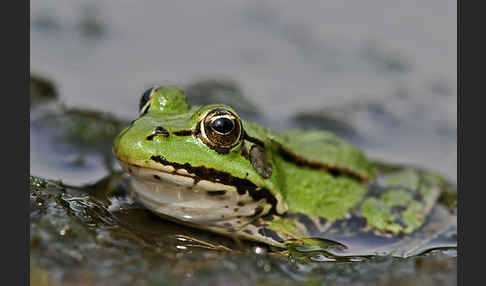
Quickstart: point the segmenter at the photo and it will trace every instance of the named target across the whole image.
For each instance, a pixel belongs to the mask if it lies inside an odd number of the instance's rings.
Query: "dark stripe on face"
[[[280,146],[278,150],[283,159],[294,164],[298,166],[307,167],[313,169],[323,169],[328,171],[333,177],[346,176],[358,180],[362,182],[366,181],[368,178],[364,177],[357,173],[351,170],[345,168],[341,168],[333,166],[320,162],[308,160],[297,155],[293,153],[281,146]]]
[[[218,190],[216,191],[207,191],[207,194],[211,196],[220,196],[226,194],[226,190]]]
[[[191,136],[192,134],[192,130],[179,130],[181,131],[176,131],[171,133],[177,136]]]
[[[251,137],[245,132],[244,131],[243,139],[251,142],[258,145],[263,148],[265,147],[263,142],[256,138],[252,137]]]
[[[195,181],[205,180],[226,185],[235,186],[237,189],[238,194],[243,195],[247,193],[253,200],[258,201],[264,199],[272,206],[272,210],[276,210],[277,201],[274,195],[266,188],[260,188],[248,180],[235,177],[228,173],[205,167],[192,167],[189,163],[182,164],[170,162],[166,160],[163,156],[151,156],[151,160],[152,160],[163,165],[168,165],[173,167],[176,169],[185,169],[190,173],[195,174]]]

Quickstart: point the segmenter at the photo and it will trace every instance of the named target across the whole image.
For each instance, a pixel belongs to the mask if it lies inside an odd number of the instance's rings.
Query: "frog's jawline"
[[[153,212],[174,218],[180,221],[196,224],[207,225],[226,221],[230,219],[246,218],[251,219],[269,212],[272,206],[264,199],[256,201],[247,193],[240,195],[237,191],[235,186],[230,186],[201,179],[196,182],[196,176],[185,171],[176,170],[171,166],[165,166],[163,170],[120,161],[121,166],[132,176],[132,186],[136,197]]]
[[[216,170],[212,168],[202,167],[194,167],[187,163],[183,164],[180,164],[167,161],[164,157],[159,155],[160,156],[151,156],[151,160],[152,160],[165,166],[171,166],[176,169],[185,169],[190,173],[195,174],[195,183],[199,180],[205,180],[226,185],[235,186],[239,195],[243,195],[247,192],[250,197],[257,201],[264,199],[272,206],[272,211],[282,214],[285,210],[283,207],[279,207],[275,196],[266,188],[259,188],[249,180],[239,178],[231,176],[229,173]]]

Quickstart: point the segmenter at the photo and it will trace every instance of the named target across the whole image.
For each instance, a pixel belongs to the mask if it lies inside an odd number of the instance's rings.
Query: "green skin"
[[[366,158],[360,150],[329,132],[308,130],[290,130],[277,133],[252,122],[240,119],[231,107],[222,105],[191,106],[182,91],[174,87],[159,87],[153,89],[147,96],[141,107],[141,115],[120,133],[114,142],[114,153],[120,162],[137,168],[158,170],[162,167],[173,165],[176,169],[185,166],[186,171],[194,172],[198,180],[206,180],[231,185],[233,181],[236,195],[249,194],[242,185],[252,185],[251,197],[262,206],[252,214],[229,219],[213,220],[209,223],[171,218],[171,213],[158,213],[153,205],[148,207],[160,215],[190,225],[228,235],[264,242],[268,244],[282,247],[320,234],[331,233],[334,223],[350,221],[357,218],[362,222],[358,230],[348,226],[339,230],[341,234],[361,232],[370,232],[380,236],[408,235],[421,226],[440,194],[441,178],[413,169],[384,170]],[[220,149],[217,144],[211,145],[201,137],[200,123],[208,113],[215,109],[227,109],[241,121],[242,130],[240,139],[229,149]],[[220,199],[221,208],[226,204],[225,199]],[[222,175],[226,176],[224,180],[215,179]],[[254,146],[259,152],[251,153]]]

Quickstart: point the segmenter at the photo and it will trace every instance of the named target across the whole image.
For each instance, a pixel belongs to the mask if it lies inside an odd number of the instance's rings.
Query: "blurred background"
[[[250,117],[271,128],[302,127],[330,129],[354,142],[376,159],[421,166],[440,172],[453,182],[457,182],[457,2],[452,0],[413,0],[396,2],[383,0],[322,2],[315,1],[170,1],[96,0],[92,1],[45,0],[30,2],[30,73],[46,77],[54,83],[64,104],[71,107],[79,107],[106,112],[128,120],[137,117],[138,102],[143,90],[154,84],[176,84],[188,91],[207,88],[232,95],[233,104],[239,105],[243,117]],[[31,173],[51,177],[59,174],[47,168],[35,139],[31,135]]]

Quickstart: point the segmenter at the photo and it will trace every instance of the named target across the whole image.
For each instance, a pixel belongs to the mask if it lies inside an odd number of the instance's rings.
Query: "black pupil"
[[[211,123],[211,127],[216,131],[223,134],[226,134],[232,131],[234,126],[234,124],[232,120],[227,118],[222,117],[217,119],[212,122]]]
[[[139,107],[139,113],[141,110],[150,99],[150,95],[153,88],[148,88],[143,94],[140,100]]]

